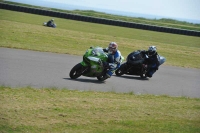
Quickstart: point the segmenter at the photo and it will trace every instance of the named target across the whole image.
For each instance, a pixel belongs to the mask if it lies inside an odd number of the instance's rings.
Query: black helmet
[[[150,46],[148,50],[148,56],[152,56],[152,55],[156,54],[157,50],[155,46]]]

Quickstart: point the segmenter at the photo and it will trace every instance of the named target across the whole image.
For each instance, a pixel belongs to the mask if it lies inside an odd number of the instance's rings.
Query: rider
[[[53,27],[54,23],[54,19],[52,19],[47,22],[47,26],[52,27]]]
[[[148,55],[148,58],[146,58],[147,68],[147,77],[152,77],[153,75],[156,71],[156,69],[157,71],[160,64],[158,58],[159,58],[158,55],[156,46],[150,46],[148,49],[148,51],[143,50],[142,53]]]
[[[121,53],[118,49],[117,50],[118,46],[116,42],[110,42],[107,48],[103,49],[103,51],[108,53],[108,63],[107,65],[109,69],[106,74],[106,75],[109,79],[115,71],[116,70],[120,67],[121,60],[122,60]]]

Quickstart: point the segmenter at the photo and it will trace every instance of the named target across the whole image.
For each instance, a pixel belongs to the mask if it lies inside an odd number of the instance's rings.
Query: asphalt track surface
[[[139,95],[142,94],[165,95],[172,96],[182,96],[194,98],[200,98],[200,69],[190,69],[186,68],[174,67],[164,65],[160,66],[159,70],[154,74],[153,78],[147,79],[142,79],[138,76],[124,75],[120,77],[115,76],[115,74],[104,82],[100,82],[95,78],[86,77],[82,76],[77,79],[73,80],[69,78],[69,73],[73,66],[82,61],[82,56],[69,55],[65,54],[60,54],[45,52],[30,51],[26,50],[4,48],[0,48],[0,86],[19,87],[27,87],[27,86],[35,88],[55,88],[62,89],[64,88],[72,90],[89,91],[111,91],[119,93],[134,93]]]

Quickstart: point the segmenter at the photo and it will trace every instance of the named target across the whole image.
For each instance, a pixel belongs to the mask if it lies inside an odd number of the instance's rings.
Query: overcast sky
[[[109,9],[114,10],[125,11],[137,13],[148,14],[163,16],[175,17],[184,18],[199,19],[200,21],[200,0],[44,0],[46,1],[50,1],[75,5],[92,7]]]
[[[22,1],[26,1],[30,3],[30,1],[35,2],[33,3],[44,1],[48,3],[49,2],[54,2],[62,4],[67,4],[77,6],[81,6],[94,8],[107,9],[112,10],[129,12],[136,13],[145,14],[162,16],[170,18],[178,18],[200,20],[200,0],[32,0],[12,0],[21,2]]]

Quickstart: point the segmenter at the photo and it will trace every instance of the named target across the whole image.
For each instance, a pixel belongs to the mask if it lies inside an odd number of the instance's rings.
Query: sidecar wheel
[[[79,62],[79,64],[75,65],[71,70],[69,75],[71,79],[75,79],[81,76],[82,72],[82,66]]]

